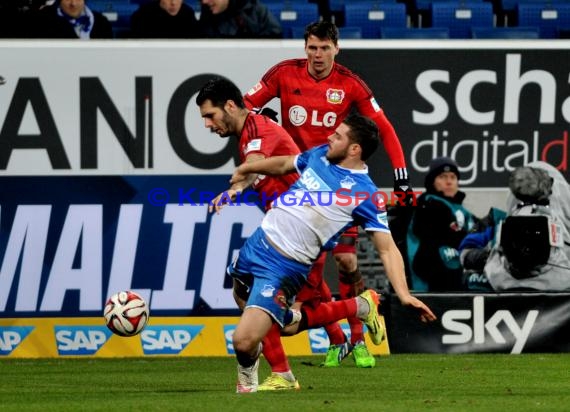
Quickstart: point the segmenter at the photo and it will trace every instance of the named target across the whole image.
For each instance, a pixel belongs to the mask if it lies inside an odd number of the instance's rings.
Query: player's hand
[[[421,301],[412,295],[409,295],[404,298],[400,299],[403,306],[407,306],[411,307],[415,309],[419,312],[420,320],[425,323],[437,320],[437,318],[430,308]]]
[[[414,192],[409,180],[407,170],[406,168],[398,168],[394,170],[394,195],[399,199],[398,204],[404,206],[415,205],[416,199],[416,193]]]
[[[227,204],[235,200],[239,192],[233,189],[229,189],[221,193],[214,198],[210,203],[208,208],[209,214],[215,211],[218,215],[222,208]]]
[[[239,166],[234,172],[231,178],[230,179],[230,184],[232,185],[246,181],[247,179],[248,174],[241,173],[240,168]]]

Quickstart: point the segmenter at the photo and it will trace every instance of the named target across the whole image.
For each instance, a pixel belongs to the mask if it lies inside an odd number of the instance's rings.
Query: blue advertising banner
[[[208,202],[227,187],[228,176],[102,176],[0,177],[0,184],[3,189],[0,195],[0,317],[82,316],[99,315],[107,298],[117,291],[129,289],[139,292],[150,304],[154,315],[238,314],[231,292],[231,281],[225,273],[225,269],[245,240],[260,223],[263,213],[256,204],[254,195],[242,198],[241,204],[225,207],[220,214],[208,214]]]

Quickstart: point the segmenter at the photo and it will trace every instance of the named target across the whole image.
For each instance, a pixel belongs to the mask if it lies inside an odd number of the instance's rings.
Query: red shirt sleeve
[[[379,130],[380,138],[390,159],[393,169],[406,167],[405,158],[400,141],[393,126],[377,103],[371,93],[370,95],[357,101],[357,107],[360,114],[369,117],[376,123]]]

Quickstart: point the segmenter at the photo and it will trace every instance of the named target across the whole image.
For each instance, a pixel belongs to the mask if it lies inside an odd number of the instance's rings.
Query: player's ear
[[[232,100],[227,100],[225,104],[224,105],[224,109],[227,113],[228,112],[232,110],[235,110],[236,106],[237,107],[234,101]]]

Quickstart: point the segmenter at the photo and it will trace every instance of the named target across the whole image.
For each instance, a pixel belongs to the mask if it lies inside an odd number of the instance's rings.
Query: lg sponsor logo
[[[446,345],[465,344],[471,342],[476,345],[481,345],[488,344],[489,341],[502,345],[508,344],[504,334],[499,328],[502,322],[515,338],[514,344],[511,350],[511,354],[520,354],[524,348],[539,314],[539,310],[529,310],[521,326],[509,310],[497,310],[485,321],[484,297],[480,296],[473,297],[473,310],[450,310],[445,312],[442,317],[442,325],[447,331],[454,332],[442,335],[442,343]]]

